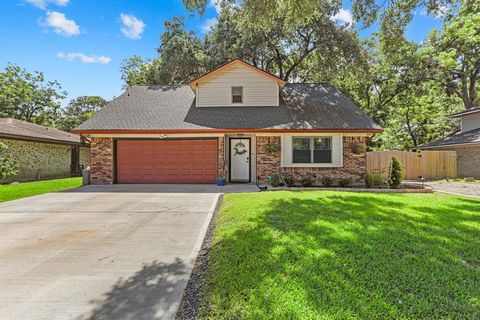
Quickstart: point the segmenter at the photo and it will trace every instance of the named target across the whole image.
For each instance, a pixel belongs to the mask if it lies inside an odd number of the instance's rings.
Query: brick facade
[[[223,137],[219,137],[218,140],[218,161],[217,176],[225,178],[226,176],[225,159],[224,150],[225,138]]]
[[[315,185],[321,185],[322,178],[326,176],[332,178],[335,184],[342,179],[351,179],[352,183],[363,183],[363,176],[366,172],[366,153],[358,154],[353,154],[352,147],[355,141],[362,145],[366,145],[366,137],[343,137],[343,167],[333,168],[319,168],[281,167],[281,151],[274,155],[269,155],[265,153],[264,148],[266,143],[274,143],[280,146],[280,137],[275,137],[257,137],[256,143],[257,161],[256,168],[258,183],[268,183],[268,177],[275,173],[281,173],[293,179],[295,184],[299,184],[302,179],[309,176],[314,181]]]
[[[352,145],[356,140],[361,144],[366,144],[365,137],[343,137],[343,167],[337,168],[305,168],[281,167],[280,152],[274,155],[265,154],[264,148],[267,143],[276,143],[280,148],[280,137],[256,137],[256,170],[259,183],[268,183],[268,176],[279,172],[294,179],[295,183],[299,184],[302,179],[308,176],[314,180],[316,185],[321,185],[321,181],[322,177],[327,176],[333,179],[336,184],[340,179],[349,178],[355,183],[362,182],[362,177],[366,170],[366,152],[358,155],[352,152]],[[93,137],[91,140],[90,168],[91,184],[112,184],[114,181],[114,165],[113,142],[113,138],[101,138]],[[225,140],[224,136],[218,139],[218,176],[226,177],[225,151],[224,152]]]
[[[92,184],[112,184],[114,179],[113,166],[114,159],[113,150],[113,138],[106,138],[92,137],[91,141],[90,166],[90,179]]]

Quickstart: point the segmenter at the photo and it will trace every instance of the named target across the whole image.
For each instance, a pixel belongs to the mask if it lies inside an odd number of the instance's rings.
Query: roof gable
[[[243,61],[239,59],[236,59],[232,61],[194,80],[190,84],[190,86],[193,90],[199,83],[207,80],[213,76],[218,75],[227,70],[233,66],[238,65],[247,68],[256,72],[275,81],[282,89],[285,84],[285,81],[269,73],[258,68]]]

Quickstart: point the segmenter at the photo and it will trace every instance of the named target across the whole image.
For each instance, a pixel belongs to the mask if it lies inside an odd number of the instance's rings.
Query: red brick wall
[[[340,179],[350,178],[353,183],[363,183],[363,176],[366,172],[366,153],[358,154],[354,154],[352,150],[352,146],[356,140],[360,144],[366,145],[366,141],[365,137],[343,137],[343,167],[335,168],[309,168],[287,167],[281,167],[280,153],[273,155],[267,155],[264,150],[265,143],[276,143],[280,148],[280,137],[257,137],[257,146],[256,150],[257,154],[257,175],[260,183],[268,183],[268,177],[275,173],[282,173],[286,176],[293,178],[295,184],[299,184],[302,179],[308,176],[314,180],[316,185],[321,185],[322,177],[327,176],[333,179],[336,184]]]
[[[92,184],[113,184],[113,142],[112,138],[102,138],[94,137],[91,139],[90,156],[90,179]]]
[[[223,137],[219,137],[218,140],[218,169],[217,173],[218,177],[222,177],[225,178],[225,169],[224,150],[224,144],[225,138]]]

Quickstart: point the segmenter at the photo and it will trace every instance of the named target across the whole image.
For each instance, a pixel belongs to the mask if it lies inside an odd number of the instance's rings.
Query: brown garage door
[[[155,141],[133,140],[117,140],[117,183],[214,183],[216,178],[217,168],[217,140],[159,140]]]

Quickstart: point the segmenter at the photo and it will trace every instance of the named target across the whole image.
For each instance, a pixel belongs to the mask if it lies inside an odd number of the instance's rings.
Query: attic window
[[[232,87],[232,103],[243,103],[243,87]]]

